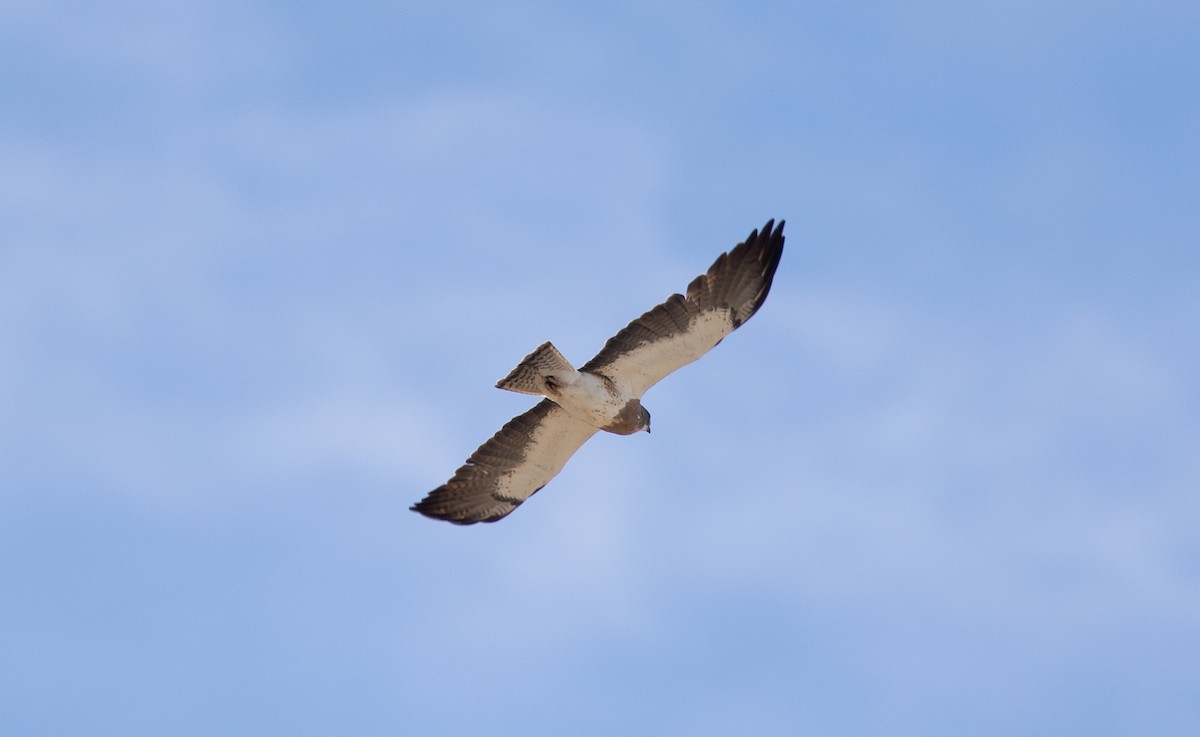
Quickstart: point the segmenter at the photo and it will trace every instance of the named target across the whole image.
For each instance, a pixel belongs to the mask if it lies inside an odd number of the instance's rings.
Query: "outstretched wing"
[[[599,353],[579,370],[602,374],[625,383],[639,396],[667,375],[702,356],[754,314],[766,299],[783,250],[783,220],[776,227],[772,219],[729,252],[721,254],[709,269],[689,284],[686,297],[676,294],[629,324],[608,341]]]
[[[530,410],[506,423],[501,430],[476,450],[447,483],[431,492],[410,509],[426,516],[459,524],[496,521],[507,515],[559,473],[568,460],[598,429],[570,415],[549,399],[545,399]]]

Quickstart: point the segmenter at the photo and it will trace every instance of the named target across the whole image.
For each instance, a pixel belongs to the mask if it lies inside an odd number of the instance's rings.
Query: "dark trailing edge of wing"
[[[556,405],[550,400],[544,399],[531,409],[507,422],[494,436],[480,446],[455,473],[447,483],[434,490],[409,509],[428,517],[465,525],[480,522],[494,522],[507,515],[525,500],[505,496],[494,491],[496,478],[524,463],[531,433]]]
[[[697,277],[688,285],[687,296],[673,294],[662,303],[630,323],[609,340],[595,357],[581,367],[581,371],[600,371],[624,354],[643,344],[672,336],[687,330],[693,318],[713,309],[730,309],[734,329],[752,317],[763,304],[768,294],[783,251],[785,221],[781,220],[777,226],[772,218],[759,230],[752,231],[745,241],[717,258],[707,272]]]

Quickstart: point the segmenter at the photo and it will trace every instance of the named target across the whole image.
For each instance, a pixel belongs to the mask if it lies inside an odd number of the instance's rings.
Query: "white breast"
[[[612,423],[618,414],[630,400],[636,398],[630,391],[595,374],[584,372],[575,372],[571,377],[559,390],[559,395],[551,397],[555,402],[570,414],[598,428],[602,428]]]

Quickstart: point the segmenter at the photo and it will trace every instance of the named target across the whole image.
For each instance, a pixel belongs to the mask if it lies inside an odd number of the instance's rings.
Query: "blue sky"
[[[0,11],[0,523],[0,710],[12,734],[831,735],[1193,735],[1200,732],[1200,340],[1200,11],[1194,3],[613,3],[592,7],[552,3],[16,2]],[[545,491],[500,524],[458,529],[406,511],[529,400],[491,386],[544,339],[581,364],[618,328],[705,269],[716,256],[769,218],[787,218],[788,247],[765,309],[717,350],[648,393],[655,434],[593,439]]]

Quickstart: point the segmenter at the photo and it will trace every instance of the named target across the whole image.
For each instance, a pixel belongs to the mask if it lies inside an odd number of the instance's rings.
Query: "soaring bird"
[[[756,313],[767,296],[784,247],[783,222],[769,221],[728,252],[721,254],[707,271],[688,284],[686,297],[676,293],[632,322],[607,341],[598,355],[576,370],[549,341],[525,357],[513,371],[495,385],[499,388],[545,398],[530,410],[512,419],[473,453],[449,480],[410,508],[428,517],[463,525],[501,520],[558,474],[572,455],[598,430],[624,435],[650,430],[650,414],[640,402],[644,392],[677,369],[700,358]]]

